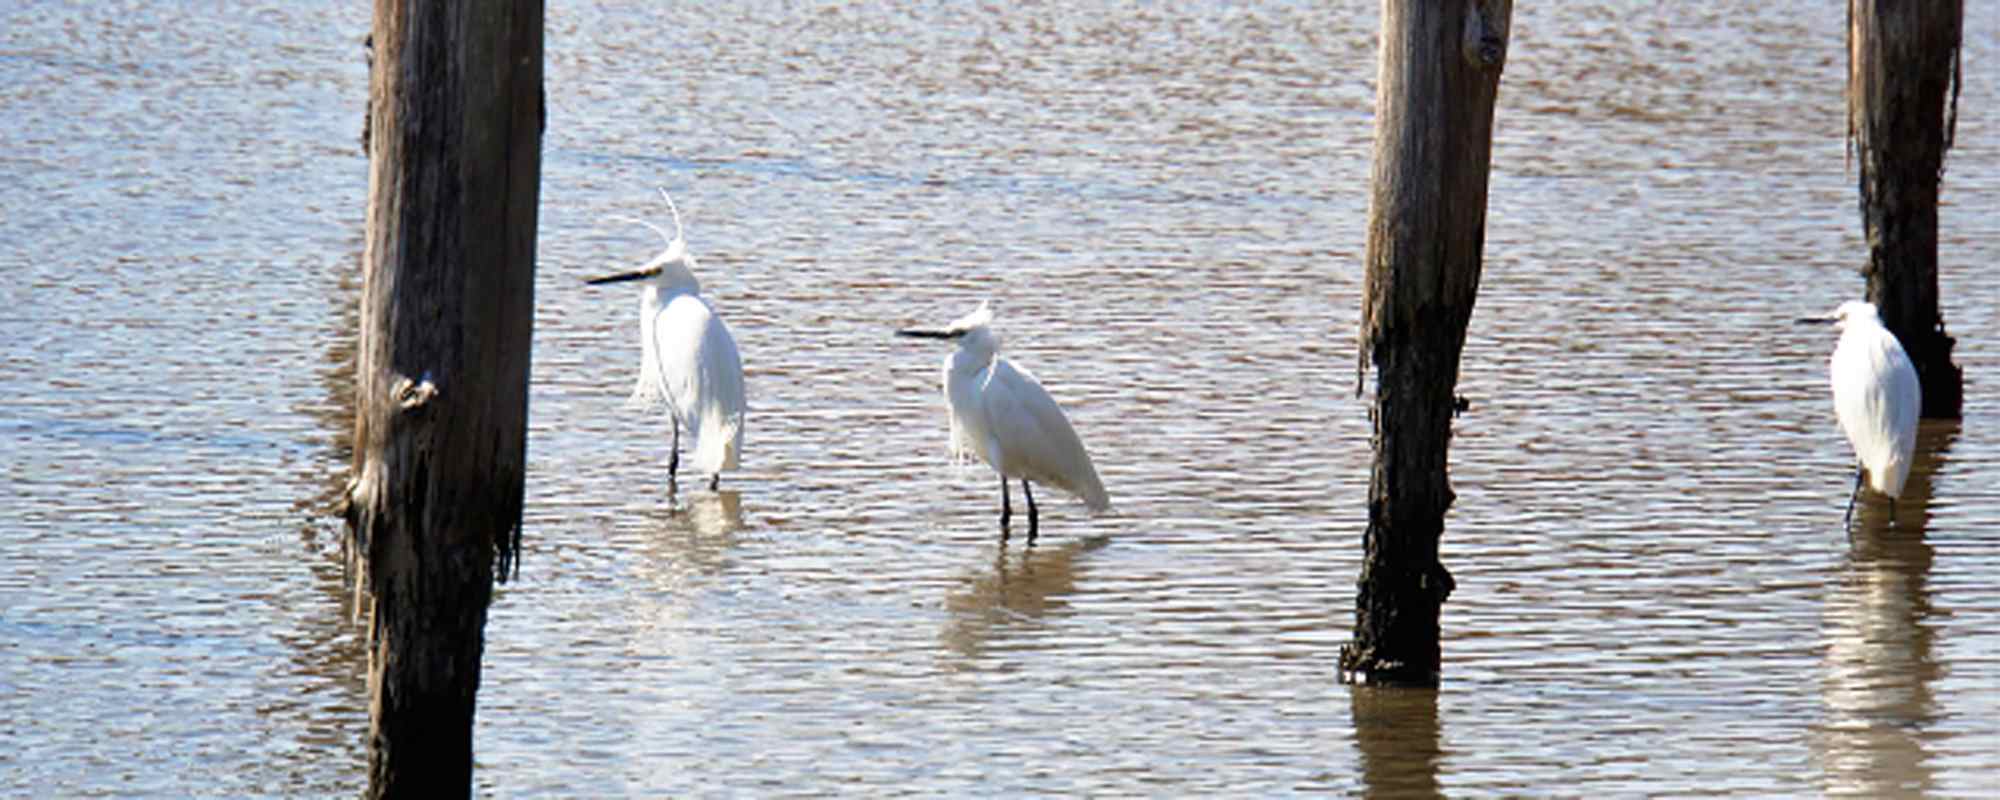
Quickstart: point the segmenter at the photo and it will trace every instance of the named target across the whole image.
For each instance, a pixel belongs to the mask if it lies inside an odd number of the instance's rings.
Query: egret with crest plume
[[[680,463],[680,432],[684,427],[693,438],[689,465],[698,472],[708,474],[710,491],[718,487],[721,470],[737,469],[747,408],[742,365],[736,341],[714,307],[700,295],[700,284],[693,273],[694,261],[688,253],[679,214],[663,187],[659,190],[673,217],[676,231],[670,236],[659,226],[637,219],[665,239],[665,249],[637,270],[587,280],[592,285],[645,280],[640,299],[640,333],[642,357],[637,382],[628,404],[646,408],[665,404],[673,431],[669,470],[669,492],[673,492]]]
[[[1874,304],[1852,301],[1841,304],[1832,315],[1798,320],[1802,323],[1834,323],[1842,332],[1830,361],[1830,380],[1837,420],[1857,457],[1858,469],[1844,524],[1851,524],[1854,502],[1864,485],[1888,498],[1893,522],[1895,499],[1901,494],[1912,464],[1921,399],[1918,376],[1897,338],[1881,322]]]
[[[943,360],[942,389],[949,408],[950,448],[955,459],[974,453],[1000,475],[1002,541],[1006,539],[1011,512],[1007,481],[1018,478],[1028,509],[1028,541],[1032,544],[1037,534],[1038,514],[1030,486],[1032,482],[1056,487],[1081,499],[1093,512],[1109,509],[1109,499],[1087,451],[1064,412],[1032,373],[999,354],[999,337],[991,328],[992,314],[985,303],[942,330],[897,330],[899,336],[951,340],[957,348]]]

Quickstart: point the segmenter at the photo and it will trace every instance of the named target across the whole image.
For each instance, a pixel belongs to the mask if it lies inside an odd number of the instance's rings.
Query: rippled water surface
[[[1484,280],[1464,359],[1445,559],[1459,582],[1444,615],[1446,684],[1437,692],[1357,690],[1336,683],[1335,659],[1351,623],[1370,452],[1353,351],[1372,129],[1374,4],[880,9],[752,3],[717,9],[552,3],[524,567],[492,608],[477,734],[478,784],[489,794],[1265,794],[1297,789],[1410,794],[1984,794],[2000,772],[2000,446],[1992,376],[1999,372],[2000,32],[1970,12],[1959,128],[1945,183],[1941,289],[1968,383],[1964,422],[1926,424],[1918,467],[1893,528],[1885,505],[1864,505],[1852,542],[1839,531],[1850,467],[1822,383],[1832,332],[1786,324],[1863,293],[1855,188],[1843,161],[1843,14],[1783,0],[1670,13],[1650,3],[1522,4],[1501,94]],[[0,453],[0,788],[33,794],[351,794],[364,782],[365,656],[344,602],[330,502],[347,466],[362,207],[365,4],[251,4],[219,15],[176,4],[30,2],[0,12]],[[706,287],[740,339],[753,400],[743,473],[667,502],[664,422],[621,406],[636,368],[635,293],[580,280],[648,256],[658,240],[617,215],[662,217],[654,185],[678,199]],[[947,463],[935,347],[889,336],[895,326],[946,321],[991,298],[1009,352],[1051,385],[1088,443],[1118,508],[1106,517],[1045,491],[1040,543],[998,547],[991,473]]]

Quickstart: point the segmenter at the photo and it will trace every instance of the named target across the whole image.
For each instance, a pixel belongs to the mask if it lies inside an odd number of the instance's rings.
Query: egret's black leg
[[[1889,505],[1889,514],[1890,524],[1892,528],[1897,527],[1896,512],[1896,500],[1893,496],[1888,499]]]
[[[1007,480],[1003,475],[1000,479],[1002,506],[1000,515],[1001,541],[1005,543],[1009,535],[1009,523],[1011,515],[1011,509],[1008,495]]]
[[[1020,479],[1028,509],[1029,524],[1028,533],[1028,543],[1031,547],[1037,535],[1038,521],[1038,513],[1032,495],[1029,482],[1025,479]]]
[[[1856,479],[1852,490],[1844,519],[1844,528],[1851,534],[1851,521],[1855,503],[1861,489],[1864,474],[1861,468],[1857,467]]]
[[[671,421],[670,425],[672,429],[672,445],[670,451],[669,474],[669,487],[671,493],[677,482],[679,437],[679,426],[678,421]]]
[[[719,486],[719,472],[718,472],[711,475],[708,488],[712,492],[717,491]]]

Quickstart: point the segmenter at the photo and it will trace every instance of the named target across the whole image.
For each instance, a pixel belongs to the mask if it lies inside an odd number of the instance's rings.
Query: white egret
[[[746,413],[744,378],[737,343],[712,305],[699,295],[700,285],[692,271],[695,262],[688,253],[678,212],[666,190],[660,189],[677,227],[671,237],[660,227],[638,220],[665,239],[667,247],[638,270],[587,280],[591,286],[647,279],[640,301],[641,366],[629,404],[647,408],[665,402],[674,432],[669,465],[669,492],[674,489],[679,464],[680,432],[683,426],[694,439],[690,465],[698,472],[710,475],[709,490],[717,489],[721,470],[737,468]]]
[[[1900,495],[1912,463],[1921,401],[1919,381],[1911,362],[1896,337],[1882,325],[1874,304],[1852,300],[1841,305],[1831,316],[1798,320],[1802,323],[1834,323],[1842,332],[1830,361],[1830,380],[1837,419],[1858,460],[1856,482],[1849,501],[1846,520],[1851,523],[1854,502],[1864,484],[1889,498],[1893,522],[1895,498]]]
[[[954,340],[957,348],[943,360],[942,390],[949,407],[951,453],[956,459],[973,452],[1000,474],[1002,541],[1006,538],[1011,510],[1008,497],[1007,479],[1019,479],[1028,508],[1030,544],[1037,534],[1038,514],[1029,483],[1053,486],[1080,498],[1093,512],[1109,509],[1109,500],[1088,453],[1062,409],[1031,373],[999,355],[999,339],[990,326],[992,314],[984,302],[979,307],[942,330],[898,330],[899,336]]]

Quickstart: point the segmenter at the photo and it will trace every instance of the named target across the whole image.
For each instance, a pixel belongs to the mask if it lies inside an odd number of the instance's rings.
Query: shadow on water
[[[1085,556],[1109,544],[1109,536],[1094,536],[1052,547],[1029,547],[1012,554],[1009,547],[999,546],[992,568],[965,579],[963,588],[948,595],[945,602],[950,618],[940,638],[951,651],[967,658],[979,659],[997,635],[1011,627],[1031,622],[1067,604],[1064,598],[1074,593],[1084,571]]]
[[[1438,781],[1438,768],[1442,755],[1437,689],[1354,686],[1350,692],[1356,745],[1360,759],[1361,775],[1368,796],[1417,798],[1442,797]]]
[[[314,420],[322,428],[317,436],[305,443],[325,454],[325,461],[314,463],[315,471],[303,480],[307,484],[320,487],[311,497],[301,497],[294,509],[316,516],[333,519],[352,471],[355,423],[357,412],[356,393],[360,316],[359,300],[363,281],[358,251],[353,262],[339,261],[331,269],[336,290],[328,304],[332,321],[320,334],[325,360],[313,369],[317,384],[326,394],[316,402],[295,403],[291,411]],[[339,543],[309,540],[305,544],[318,551],[337,554]],[[322,462],[338,466],[331,470],[319,469]]]
[[[354,382],[359,326],[360,258],[358,241],[350,260],[338,259],[327,265],[335,290],[326,301],[332,313],[317,337],[325,360],[314,367],[315,380],[324,397],[296,402],[290,410],[316,423],[301,445],[316,456],[300,461],[298,485],[313,489],[293,502],[293,511],[301,517],[297,533],[311,577],[311,593],[302,599],[274,596],[268,600],[283,610],[274,617],[291,622],[271,632],[287,647],[283,671],[289,690],[269,693],[271,699],[258,705],[258,713],[292,732],[301,747],[275,749],[272,768],[282,773],[287,789],[317,791],[326,787],[315,782],[329,761],[344,761],[343,779],[362,774],[366,765],[365,736],[369,726],[367,627],[351,618],[351,596],[339,557],[345,523],[334,513],[351,470],[353,429],[356,412]]]
[[[1821,691],[1825,717],[1813,735],[1813,750],[1827,795],[1886,796],[1929,793],[1936,783],[1924,737],[1939,715],[1932,688],[1943,672],[1937,658],[1930,579],[1934,561],[1933,547],[1926,541],[1935,476],[1960,432],[1957,421],[1926,421],[1920,431],[1916,459],[1892,526],[1887,502],[1878,497],[1857,507],[1852,542],[1842,574],[1826,595],[1822,632],[1825,647]]]
[[[312,566],[312,593],[304,599],[272,597],[271,602],[286,605],[295,622],[271,633],[285,645],[284,682],[296,687],[282,692],[272,690],[257,708],[258,715],[279,721],[278,727],[289,730],[302,747],[276,749],[269,767],[284,774],[289,789],[323,788],[316,782],[329,761],[345,761],[340,776],[360,775],[365,765],[365,735],[369,727],[367,675],[368,658],[366,629],[349,618],[349,594],[338,565],[316,558]]]

